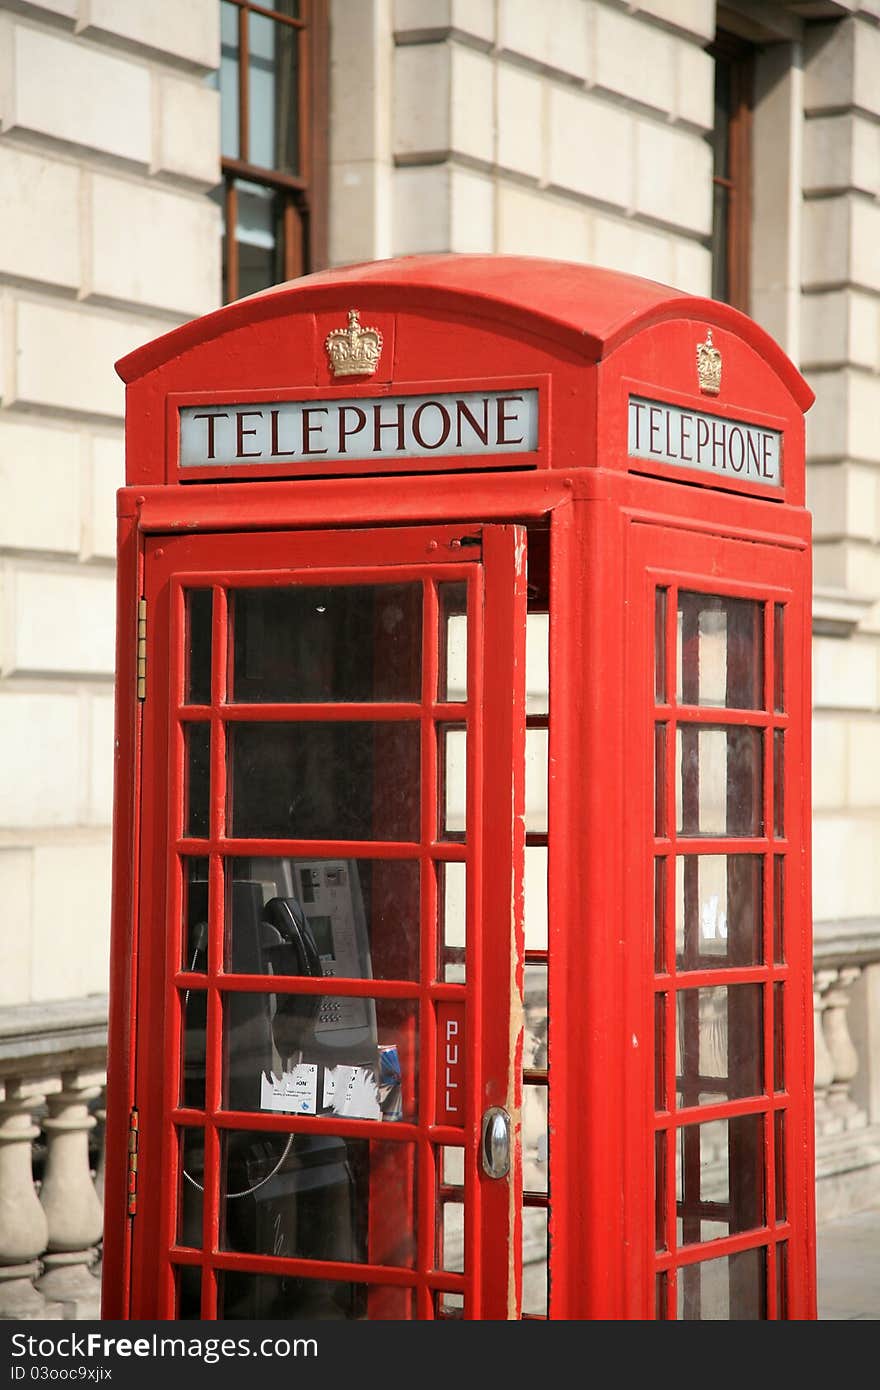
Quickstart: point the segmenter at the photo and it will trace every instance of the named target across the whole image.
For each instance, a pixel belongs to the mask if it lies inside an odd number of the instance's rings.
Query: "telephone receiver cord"
[[[290,1133],[286,1145],[276,1165],[268,1175],[252,1186],[239,1192],[226,1193],[226,1201],[238,1199],[252,1194],[268,1183],[279,1172],[289,1153],[295,1137],[294,1133]],[[199,1183],[183,1166],[182,1172],[185,1179],[200,1192],[204,1192],[204,1185]],[[202,944],[197,944],[190,967],[190,972],[194,971],[197,958],[203,948]],[[185,1009],[191,992],[187,988],[184,998]]]

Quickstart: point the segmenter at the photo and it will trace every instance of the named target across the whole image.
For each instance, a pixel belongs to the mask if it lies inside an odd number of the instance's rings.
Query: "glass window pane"
[[[330,1116],[386,1122],[415,1119],[417,1100],[417,1006],[413,1001],[379,1000],[333,995],[235,991],[224,996],[224,1106],[230,1110]]]
[[[761,964],[763,957],[761,921],[762,917],[763,859],[758,855],[684,855],[676,858],[676,963],[680,970]]]
[[[526,714],[547,714],[549,710],[549,613],[529,612],[526,621]]]
[[[206,723],[185,724],[184,731],[186,750],[186,787],[185,791],[186,811],[184,819],[185,833],[192,838],[207,838],[209,833],[210,744],[210,724]]]
[[[177,1240],[180,1245],[197,1249],[202,1248],[204,1176],[204,1131],[199,1128],[183,1128],[178,1131],[179,1155],[179,1195]]]
[[[667,1190],[667,1131],[659,1130],[655,1135],[655,1250],[660,1251],[667,1249],[666,1228]]]
[[[676,1159],[676,1184],[679,1245],[687,1245],[704,1242],[760,1227],[765,1221],[763,1116],[747,1115],[682,1127],[679,1131]]]
[[[239,297],[245,297],[284,279],[283,256],[283,232],[282,227],[284,196],[258,184],[236,180],[236,222],[235,235],[238,257]]]
[[[277,23],[262,15],[251,13],[249,17],[249,57],[248,84],[250,135],[249,162],[260,167],[276,169],[295,176],[300,172],[299,149],[298,30],[290,26]]]
[[[191,704],[209,704],[211,697],[212,608],[213,596],[211,589],[187,590],[186,599],[186,669],[185,702]]]
[[[412,1145],[344,1138],[331,1134],[282,1134],[266,1132],[225,1131],[221,1141],[221,1249],[291,1258],[378,1263],[413,1268],[416,1252],[415,1195],[415,1151]],[[370,1201],[370,1193],[382,1192],[382,1202]]]
[[[441,862],[437,864],[439,925],[438,940],[439,955],[438,966],[438,978],[443,981],[463,983],[466,978],[466,864],[457,862]]]
[[[420,814],[420,730],[417,722],[345,722],[235,723],[228,728],[232,834],[237,837],[262,838],[418,841]]]
[[[181,1266],[176,1268],[175,1273],[176,1319],[181,1320],[201,1320],[201,1271],[200,1267]]]
[[[412,1288],[369,1285],[363,1283],[310,1279],[287,1275],[260,1275],[236,1270],[218,1273],[218,1320],[365,1320],[411,1320],[415,1318],[415,1294]]]
[[[525,1020],[523,1064],[526,1069],[546,1070],[548,1065],[548,1017],[547,966],[543,964],[530,964],[525,966],[524,977],[524,1000]]]
[[[785,1033],[784,1014],[785,986],[779,982],[773,985],[773,1056],[774,1090],[778,1092],[785,1089]]]
[[[230,596],[231,647],[233,652],[232,697],[233,702],[419,701],[421,692],[422,585],[414,583],[401,585],[299,586],[235,590]]]
[[[527,832],[546,833],[548,822],[548,730],[539,728],[526,729],[525,780],[525,827]]]
[[[785,1145],[785,1112],[781,1110],[775,1113],[774,1120],[775,1187],[775,1214],[777,1222],[783,1222],[787,1219]]]
[[[784,813],[784,732],[780,730],[775,730],[773,736],[773,770],[774,792],[774,836],[781,838],[785,835]]]
[[[547,1086],[527,1084],[523,1087],[522,1129],[523,1189],[529,1192],[546,1194],[548,1190],[548,1164],[549,1140],[547,1106],[548,1090]]]
[[[677,991],[676,1068],[679,1090],[679,1105],[686,1107],[757,1095],[763,1093],[763,995],[761,985],[734,985]]]
[[[666,1049],[665,1045],[666,1035],[666,993],[655,994],[654,1005],[654,1055],[655,1089],[654,1102],[657,1111],[667,1110],[666,1093]]]
[[[666,808],[666,744],[667,724],[656,724],[655,730],[654,783],[655,821],[654,831],[656,836],[662,836],[667,833],[666,826],[667,821]]]
[[[226,921],[225,970],[250,974],[319,974],[343,978],[419,979],[419,862],[412,860],[316,859],[248,856],[226,860]]]
[[[437,589],[439,616],[439,697],[441,701],[460,702],[467,700],[467,614],[466,610],[467,588],[465,582],[439,583]]]
[[[655,592],[655,640],[654,653],[655,675],[655,700],[659,703],[663,703],[667,699],[666,684],[666,609],[667,591],[659,587]]]
[[[207,1016],[207,995],[204,990],[194,991],[180,991],[182,1040],[182,1070],[180,1094],[181,1103],[184,1107],[200,1110],[205,1109],[205,1100]]]
[[[439,754],[438,758],[439,798],[443,838],[464,838],[466,827],[466,770],[467,736],[465,726],[438,725]]]
[[[221,53],[219,78],[221,97],[221,153],[223,157],[238,159],[240,155],[239,92],[239,6],[221,0]]]
[[[524,1315],[546,1317],[548,1310],[548,1213],[546,1209],[529,1207],[523,1210],[522,1241],[522,1311]]]
[[[455,1201],[446,1201],[442,1203],[441,1217],[438,1228],[438,1236],[436,1256],[438,1268],[448,1272],[464,1272],[464,1203]]]
[[[657,857],[654,863],[654,968],[656,973],[665,973],[666,967],[666,857]]]
[[[773,903],[774,925],[774,959],[777,964],[785,963],[784,936],[784,888],[785,856],[774,856],[774,894]]]
[[[546,950],[548,945],[548,878],[547,874],[548,856],[547,847],[542,845],[525,845],[524,887],[524,926],[525,946],[526,950]]]
[[[705,1261],[678,1269],[678,1318],[685,1320],[762,1320],[766,1318],[766,1250],[762,1247],[740,1252],[729,1257]]]
[[[784,670],[784,622],[785,606],[777,603],[774,607],[774,710],[781,713],[785,709]]]
[[[703,594],[681,592],[679,596],[678,629],[678,675],[680,696],[683,703],[733,708],[763,708],[763,605],[756,602]]]
[[[676,807],[678,832],[685,835],[754,836],[761,834],[763,825],[761,788],[762,756],[761,730],[740,725],[724,727],[684,725],[677,728],[676,749]]]

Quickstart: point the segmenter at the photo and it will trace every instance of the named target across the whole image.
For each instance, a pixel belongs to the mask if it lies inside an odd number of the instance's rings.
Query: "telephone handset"
[[[264,917],[290,945],[300,964],[294,973],[326,977],[370,978],[372,973],[364,910],[356,865],[350,860],[293,860],[292,864],[294,896],[271,899],[263,908]],[[303,1061],[353,1064],[376,1061],[377,1034],[375,1004],[372,999],[332,996],[287,996],[278,994],[274,1026],[276,1047],[283,1058],[300,1051]]]

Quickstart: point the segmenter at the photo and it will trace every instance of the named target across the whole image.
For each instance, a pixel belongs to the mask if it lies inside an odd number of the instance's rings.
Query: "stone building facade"
[[[321,114],[322,232],[302,268],[426,251],[538,254],[618,268],[703,295],[731,288],[719,273],[718,207],[732,191],[718,171],[726,140],[743,140],[716,81],[722,64],[748,62],[747,160],[739,149],[737,297],[803,370],[818,396],[808,420],[809,499],[814,521],[814,887],[820,1217],[877,1202],[880,1184],[880,326],[880,0],[339,0],[327,0],[327,111]],[[112,364],[128,350],[222,302],[221,31],[232,7],[217,0],[0,0],[0,560],[0,1074],[5,1080],[0,1132],[0,1212],[25,1209],[23,1235],[0,1239],[0,1308],[26,1305],[36,1275],[54,1307],[88,1309],[101,1222],[91,1186],[106,1020],[113,731],[115,490],[122,482],[123,389]],[[52,1193],[61,1162],[83,1209],[81,1233],[59,1237]],[[42,1199],[21,1197],[29,1179],[21,1156],[34,1140],[46,1150]]]

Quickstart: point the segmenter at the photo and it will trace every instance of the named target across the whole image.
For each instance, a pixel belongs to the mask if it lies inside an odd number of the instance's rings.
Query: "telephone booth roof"
[[[191,321],[131,352],[116,363],[119,375],[129,384],[193,349],[234,330],[292,313],[347,307],[355,287],[364,306],[451,312],[493,320],[554,339],[591,363],[602,360],[630,338],[655,325],[684,317],[729,330],[753,348],[773,369],[803,412],[815,400],[812,390],[777,343],[748,316],[717,300],[695,296],[655,281],[604,268],[537,257],[449,253],[416,255],[361,263],[308,275],[267,289]]]

